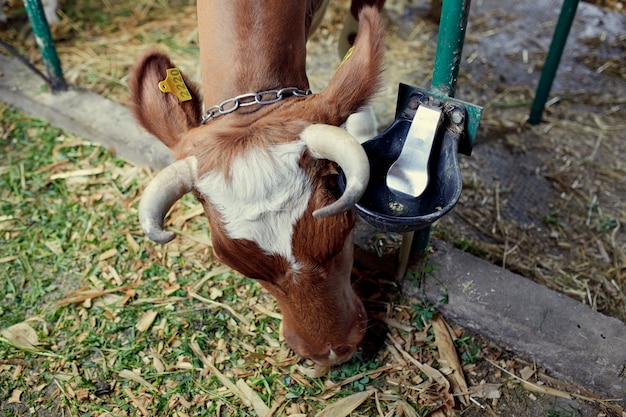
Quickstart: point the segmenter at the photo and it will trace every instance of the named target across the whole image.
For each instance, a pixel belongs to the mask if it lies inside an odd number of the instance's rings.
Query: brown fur
[[[349,212],[322,219],[312,218],[312,212],[337,200],[336,167],[331,161],[315,159],[305,152],[299,164],[312,181],[312,193],[306,212],[294,225],[292,251],[301,268],[294,272],[286,258],[265,253],[252,240],[228,238],[218,211],[199,192],[194,194],[203,205],[210,224],[214,252],[222,261],[246,276],[260,280],[263,286],[276,297],[284,317],[285,338],[294,350],[321,363],[337,363],[349,358],[364,335],[366,316],[363,306],[350,287],[350,273],[352,265],[352,230],[355,213]],[[304,129],[312,123],[339,125],[368,102],[379,86],[384,52],[384,32],[379,12],[369,6],[361,11],[359,32],[352,56],[340,66],[323,92],[303,98],[290,98],[271,105],[245,108],[200,125],[202,101],[196,87],[186,79],[194,100],[182,104],[173,94],[163,94],[156,84],[165,77],[165,70],[174,66],[164,54],[148,53],[133,69],[130,85],[135,114],[140,124],[163,141],[178,159],[194,155],[198,161],[198,176],[213,170],[221,170],[227,179],[233,159],[252,147],[261,151],[271,144],[296,140]],[[200,23],[200,41],[205,99],[209,96],[209,105],[243,93],[281,87],[308,88],[305,71],[306,8],[300,1],[268,0],[258,3],[245,0],[227,0],[215,13],[225,14],[221,19],[199,6],[199,19],[214,20]],[[329,348],[336,354],[336,359],[329,359]],[[235,33],[227,23],[239,27]]]

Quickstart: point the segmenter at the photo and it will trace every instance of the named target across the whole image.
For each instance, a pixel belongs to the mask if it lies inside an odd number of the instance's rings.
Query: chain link
[[[215,105],[207,109],[203,118],[202,123],[204,125],[210,120],[226,114],[232,113],[241,107],[245,107],[255,105],[266,105],[275,103],[287,97],[293,96],[298,97],[305,97],[312,93],[310,89],[302,90],[295,87],[288,87],[275,90],[268,90],[255,93],[251,93],[240,95],[236,97],[228,99],[217,105]],[[272,97],[264,99],[264,97],[270,95]]]

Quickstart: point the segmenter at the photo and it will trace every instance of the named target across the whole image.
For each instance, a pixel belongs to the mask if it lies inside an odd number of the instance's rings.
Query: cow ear
[[[157,52],[150,52],[140,59],[131,71],[129,86],[133,111],[136,119],[143,127],[158,138],[171,149],[176,146],[182,134],[195,127],[200,125],[202,117],[202,102],[198,88],[178,69],[174,65],[167,55]]]

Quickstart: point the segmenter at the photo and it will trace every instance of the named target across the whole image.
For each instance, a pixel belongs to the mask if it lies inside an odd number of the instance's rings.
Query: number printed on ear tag
[[[176,68],[171,68],[166,70],[167,74],[165,80],[159,82],[158,85],[159,89],[164,93],[172,93],[177,96],[180,101],[188,101],[192,99],[192,97],[183,79],[181,72]]]

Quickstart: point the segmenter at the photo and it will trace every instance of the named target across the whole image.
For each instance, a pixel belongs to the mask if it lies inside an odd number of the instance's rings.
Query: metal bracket
[[[473,146],[473,142],[475,138],[483,111],[483,107],[461,100],[431,91],[426,90],[406,84],[400,83],[399,88],[396,110],[396,117],[397,119],[406,107],[413,93],[420,92],[425,96],[438,100],[442,103],[458,103],[464,106],[467,112],[466,133],[459,144],[458,152],[470,156]]]

